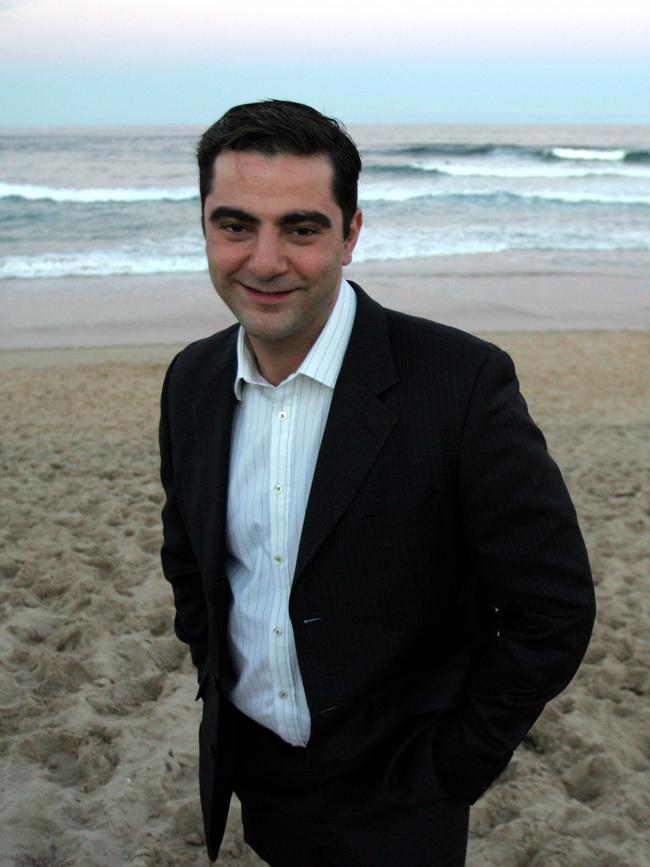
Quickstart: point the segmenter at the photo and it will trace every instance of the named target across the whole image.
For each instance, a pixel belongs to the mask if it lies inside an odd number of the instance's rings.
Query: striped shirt
[[[240,328],[237,346],[236,406],[233,423],[227,514],[228,576],[233,598],[229,621],[229,648],[236,678],[228,697],[238,709],[294,746],[305,746],[310,738],[311,722],[298,663],[288,606],[306,506],[333,392],[353,326],[357,299],[351,286],[343,279],[336,303],[327,323],[299,368],[278,386],[272,386],[260,374]]]

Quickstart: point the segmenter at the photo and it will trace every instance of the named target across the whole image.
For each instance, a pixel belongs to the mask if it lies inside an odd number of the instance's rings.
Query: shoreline
[[[418,258],[354,264],[345,270],[345,276],[360,283],[380,303],[407,313],[420,315],[472,332],[516,332],[650,329],[650,253],[576,254],[498,254],[455,257]],[[0,298],[0,350],[48,348],[185,344],[229,325],[235,320],[213,291],[207,273],[175,274],[4,281]]]

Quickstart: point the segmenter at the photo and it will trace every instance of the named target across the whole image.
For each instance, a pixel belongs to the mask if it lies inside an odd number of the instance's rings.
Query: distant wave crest
[[[199,198],[195,187],[180,187],[167,189],[157,188],[56,188],[25,184],[14,184],[0,183],[0,199],[11,198],[32,201],[44,201],[87,204],[118,202],[126,204],[140,202],[167,201],[177,202]]]
[[[623,147],[613,147],[565,146],[539,147],[526,145],[485,143],[481,144],[441,143],[428,143],[402,147],[379,149],[367,149],[366,155],[379,158],[384,155],[424,158],[428,157],[448,159],[475,157],[513,157],[518,159],[537,160],[623,163],[646,163],[650,162],[650,149],[627,149]]]
[[[457,157],[455,156],[478,156],[486,155],[494,151],[498,147],[491,144],[476,144],[478,145],[456,143],[450,144],[438,143],[430,144],[412,145],[390,149],[388,152],[399,155],[428,156]],[[369,149],[368,154],[374,151]]]
[[[527,191],[516,194],[509,193],[513,196],[517,196],[526,199],[537,199],[545,201],[555,201],[570,204],[623,205],[633,205],[650,206],[650,195],[618,194],[592,193],[581,191],[576,192],[555,190],[556,191]]]
[[[563,179],[597,177],[612,175],[627,177],[635,177],[650,180],[650,170],[642,168],[631,168],[626,166],[597,168],[593,167],[583,167],[534,163],[519,165],[477,165],[467,164],[443,165],[432,163],[420,165],[417,170],[455,177],[477,177],[515,179],[554,178]]]
[[[364,167],[363,172],[365,177],[372,177],[381,174],[418,177],[424,175],[433,176],[520,179],[550,178],[563,179],[599,177],[609,176],[650,180],[650,159],[647,168],[639,157],[636,161],[639,165],[629,165],[635,161],[618,162],[601,160],[599,165],[586,165],[584,160],[576,159],[572,162],[568,160],[540,161],[522,161],[518,164],[496,162],[447,162],[431,160],[421,160],[395,165],[384,163],[375,163]]]
[[[553,160],[570,161],[581,161],[617,163],[650,163],[650,150],[627,150],[623,148],[610,148],[553,147],[543,152],[544,156]]]
[[[555,147],[546,152],[551,158],[562,160],[597,161],[620,162],[624,160],[626,156],[626,149],[604,149],[565,147]]]
[[[568,204],[619,205],[629,205],[650,206],[650,195],[594,193],[583,191],[549,190],[502,191],[470,190],[459,192],[450,192],[438,189],[377,186],[361,188],[359,198],[361,202],[381,204],[431,198],[452,200],[461,200],[465,199],[502,201],[535,200]]]

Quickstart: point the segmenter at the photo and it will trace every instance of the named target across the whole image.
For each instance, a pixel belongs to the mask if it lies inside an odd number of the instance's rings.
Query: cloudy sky
[[[96,5],[89,0],[0,0],[0,126],[87,125],[149,123],[204,124],[234,103],[272,96],[306,101],[349,122],[427,122],[650,123],[650,0],[451,0],[318,0],[309,4],[290,0],[108,0]]]

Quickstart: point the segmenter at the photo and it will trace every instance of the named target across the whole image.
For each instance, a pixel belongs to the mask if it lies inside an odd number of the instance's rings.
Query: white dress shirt
[[[356,296],[350,285],[343,279],[337,301],[323,330],[298,369],[279,385],[273,386],[261,376],[240,327],[237,346],[236,406],[233,420],[227,512],[227,574],[233,597],[229,620],[229,646],[236,679],[228,696],[238,709],[294,746],[305,746],[309,740],[311,725],[288,609],[289,600],[307,502],[334,389],[352,329],[356,308]]]

